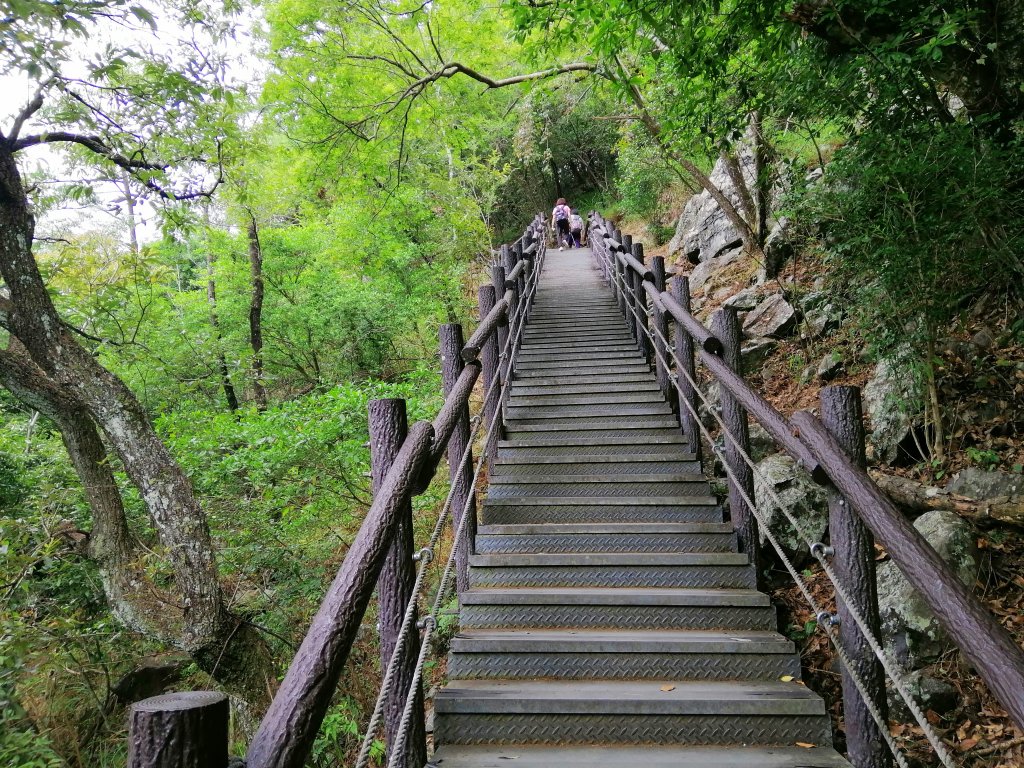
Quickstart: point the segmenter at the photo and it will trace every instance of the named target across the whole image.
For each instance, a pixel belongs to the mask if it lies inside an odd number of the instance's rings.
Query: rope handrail
[[[696,352],[718,381],[758,419],[779,445],[813,473],[817,482],[830,481],[842,492],[852,508],[889,551],[894,562],[916,588],[965,655],[974,663],[983,679],[1018,724],[1024,723],[1024,654],[1012,640],[913,527],[909,525],[869,477],[828,434],[819,421],[807,412],[796,413],[791,423],[758,394],[716,354],[708,352],[703,340]],[[594,239],[599,258],[605,261],[602,271],[623,297],[627,292],[634,300],[618,302],[624,311],[633,313],[639,326],[653,341],[655,333],[696,392],[707,401],[665,338],[642,322],[635,308],[638,296],[610,263],[614,258],[603,236]],[[697,325],[705,339],[715,337],[667,292],[659,292],[662,304],[685,332],[702,341],[693,331]],[[843,594],[845,586],[835,581],[835,571],[825,562],[823,549],[812,550],[849,609],[852,602]],[[738,449],[747,464],[756,468],[711,407],[708,409],[723,427],[722,432]],[[850,612],[862,634],[868,626],[860,613]],[[864,635],[876,656],[880,648],[869,631]],[[595,214],[598,235],[604,231],[603,221]],[[678,375],[675,383],[681,402],[689,403],[680,390]]]

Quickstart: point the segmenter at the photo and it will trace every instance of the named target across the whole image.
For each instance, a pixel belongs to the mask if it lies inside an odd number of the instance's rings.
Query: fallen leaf
[[[800,742],[795,742],[795,745],[799,747],[806,748],[814,748],[816,745],[812,743]]]
[[[675,690],[676,686],[672,685],[663,685],[665,686],[661,686],[660,690],[663,692],[668,692],[674,690]]]
[[[780,677],[780,680],[784,682],[789,682],[794,681],[795,677],[791,675],[784,675]]]
[[[957,745],[958,751],[965,752],[973,748],[980,740],[978,737],[972,737],[961,742]]]

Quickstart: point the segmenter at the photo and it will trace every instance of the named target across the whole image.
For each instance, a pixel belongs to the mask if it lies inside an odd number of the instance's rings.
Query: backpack
[[[555,206],[554,213],[554,217],[556,221],[568,220],[570,213],[570,209],[566,206],[560,206]]]
[[[583,219],[578,215],[572,215],[570,218],[571,229],[575,231],[581,231],[583,227]]]

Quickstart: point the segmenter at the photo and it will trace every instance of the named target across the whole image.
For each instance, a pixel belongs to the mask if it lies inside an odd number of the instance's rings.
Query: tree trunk
[[[239,409],[239,402],[231,380],[223,348],[223,343],[217,310],[216,289],[214,270],[214,265],[216,258],[208,244],[206,250],[207,280],[207,297],[209,308],[209,319],[214,332],[218,363],[222,386],[229,409],[233,414]]]
[[[204,512],[195,497],[192,486],[155,431],[141,403],[121,380],[101,366],[94,356],[81,346],[59,317],[40,274],[31,249],[35,223],[13,153],[0,146],[0,272],[10,291],[10,305],[2,318],[7,329],[21,341],[32,360],[58,388],[82,407],[106,436],[147,507],[155,529],[174,573],[183,608],[183,628],[177,644],[192,655],[199,666],[220,681],[230,691],[250,702],[263,702],[267,697],[267,680],[271,674],[269,651],[250,627],[242,625],[227,611],[220,588],[211,537]]]
[[[952,511],[980,525],[1000,523],[1024,527],[1024,497],[1008,496],[979,500],[950,492],[945,489],[923,484],[908,478],[883,473],[872,469],[870,474],[875,483],[894,503],[910,511],[921,512],[932,510]]]
[[[262,313],[264,297],[264,285],[262,271],[263,260],[256,219],[250,211],[250,222],[248,228],[249,259],[252,284],[252,291],[249,314],[250,342],[253,353],[252,367],[254,394],[259,410],[267,410],[267,394],[263,383],[262,332]]]

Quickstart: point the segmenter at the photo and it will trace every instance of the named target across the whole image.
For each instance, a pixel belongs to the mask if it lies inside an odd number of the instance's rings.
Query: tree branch
[[[33,98],[22,110],[17,116],[14,121],[11,128],[10,134],[6,137],[6,141],[11,144],[15,143],[25,122],[43,106],[43,89],[48,83],[44,83],[39,89]]]

